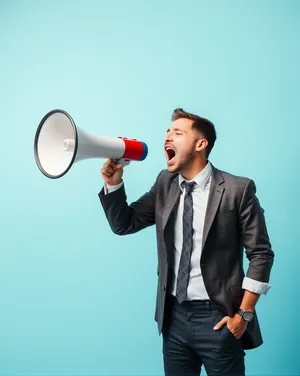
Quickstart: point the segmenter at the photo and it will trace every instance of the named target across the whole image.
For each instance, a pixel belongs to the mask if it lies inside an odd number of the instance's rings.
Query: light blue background
[[[153,227],[135,235],[121,238],[111,233],[97,195],[103,183],[99,171],[104,160],[91,160],[77,163],[62,180],[50,180],[40,173],[34,161],[33,142],[36,129],[42,117],[52,108],[61,108],[69,112],[78,126],[98,135],[141,139],[149,145],[149,156],[145,161],[132,163],[126,170],[125,179],[129,202],[135,200],[152,186],[158,172],[165,167],[163,140],[173,109],[180,107],[207,117],[216,124],[218,139],[210,160],[216,167],[255,179],[260,201],[265,210],[269,231],[276,257],[271,280],[273,287],[268,295],[261,298],[257,307],[265,344],[258,349],[247,353],[248,375],[300,375],[299,346],[299,162],[300,6],[300,1],[58,1],[1,1],[0,5],[0,81],[1,169],[0,338],[0,375],[163,375],[161,341],[153,318],[156,288],[156,241]]]

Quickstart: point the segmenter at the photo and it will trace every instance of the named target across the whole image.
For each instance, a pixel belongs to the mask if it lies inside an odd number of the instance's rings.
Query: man
[[[274,257],[266,227],[264,213],[256,196],[256,187],[253,180],[223,172],[214,167],[208,159],[216,139],[215,126],[207,119],[176,109],[172,116],[172,123],[165,136],[165,150],[168,168],[160,172],[151,190],[129,205],[126,200],[122,166],[108,159],[101,170],[105,183],[99,197],[113,232],[120,235],[132,234],[152,225],[156,226],[158,250],[158,285],[155,317],[159,332],[163,337],[164,370],[166,376],[199,375],[203,364],[208,375],[245,375],[244,350],[258,347],[263,343],[255,307],[259,297],[270,289],[269,280]],[[244,247],[249,264],[245,275],[243,268],[243,251]]]

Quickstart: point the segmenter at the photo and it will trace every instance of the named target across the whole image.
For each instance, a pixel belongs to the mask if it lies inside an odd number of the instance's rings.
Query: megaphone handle
[[[123,168],[124,167],[130,164],[131,160],[130,159],[122,158],[120,159],[114,159],[114,162],[118,164],[122,164]]]

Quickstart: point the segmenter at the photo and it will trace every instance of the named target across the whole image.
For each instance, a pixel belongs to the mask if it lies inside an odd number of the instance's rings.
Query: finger
[[[102,175],[107,177],[111,177],[112,176],[105,173],[106,172],[101,171],[101,173]]]
[[[240,338],[242,335],[239,331],[235,332],[231,330],[228,328],[231,333],[232,333],[235,338],[240,339]]]
[[[229,318],[228,316],[224,316],[226,317],[222,317],[224,318],[216,324],[213,329],[216,330],[218,330],[224,326],[227,322]]]
[[[123,169],[123,165],[121,164],[117,164],[115,167],[115,171],[119,171]]]
[[[111,167],[110,164],[107,168],[107,169],[112,175],[115,171],[115,167]]]
[[[110,158],[110,159],[107,160],[106,164],[112,167],[113,169],[116,165],[116,164],[114,160]]]
[[[110,177],[114,174],[112,173],[110,173],[106,168],[102,168],[101,171],[102,174],[108,177]]]
[[[229,331],[238,339],[242,338],[241,337],[244,333],[246,329],[246,327],[241,327],[233,325],[230,321],[229,319],[226,325],[227,325]]]
[[[240,339],[242,337],[246,330],[246,328],[242,329],[241,329],[236,332],[237,333],[233,333],[237,339]]]
[[[112,167],[108,164],[106,164],[108,163],[104,164],[103,169],[104,169],[108,172],[112,174],[114,173],[114,167]]]

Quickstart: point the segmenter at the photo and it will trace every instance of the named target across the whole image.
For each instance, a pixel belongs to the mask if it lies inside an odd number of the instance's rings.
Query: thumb
[[[218,330],[226,324],[229,318],[228,316],[224,316],[226,317],[222,317],[224,318],[216,324],[213,329],[216,330]]]
[[[115,171],[122,171],[123,167],[123,165],[121,164],[117,164],[115,167]]]

